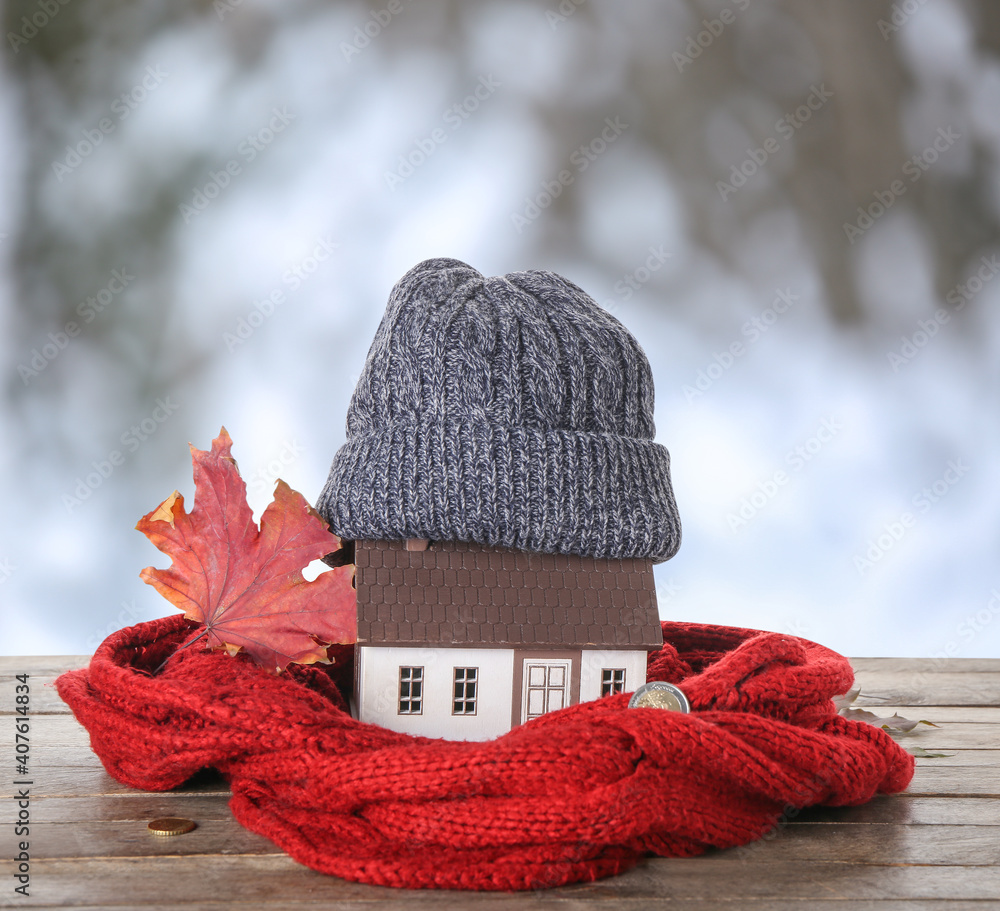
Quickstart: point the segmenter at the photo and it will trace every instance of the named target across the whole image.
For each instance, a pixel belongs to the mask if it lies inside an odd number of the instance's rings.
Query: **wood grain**
[[[515,896],[489,896],[460,894],[448,896],[440,902],[441,906],[450,909],[549,909],[572,911],[583,908],[600,907],[641,911],[652,908],[665,908],[671,911],[717,911],[721,908],[751,908],[755,911],[815,911],[816,907],[839,911],[961,911],[992,911],[998,903],[986,901],[918,900],[878,900],[854,899],[844,901],[837,898],[791,899],[772,898],[730,902],[722,905],[714,898],[680,899],[664,896],[654,900],[645,898],[617,897],[613,900],[589,900],[569,895],[536,894]],[[322,905],[308,899],[256,899],[249,906],[227,901],[196,901],[183,903],[101,904],[102,911],[170,911],[181,906],[187,911],[226,911],[235,907],[283,911],[313,911],[318,908],[355,909],[359,911],[369,911],[373,908],[389,911],[408,911],[414,904],[408,897],[400,898],[395,892],[392,897],[339,901],[334,905]]]
[[[875,865],[988,866],[1000,863],[1000,825],[930,825],[806,823],[779,827],[763,839],[744,847],[709,853],[714,874],[732,864],[840,862]],[[280,850],[267,839],[243,829],[235,820],[189,816],[176,806],[169,813],[195,819],[199,828],[181,836],[159,837],[149,832],[146,825],[152,817],[142,816],[127,820],[94,820],[81,818],[72,823],[39,823],[32,827],[38,847],[36,861],[81,858],[107,859],[154,856],[282,854]]]
[[[953,754],[939,759],[918,759],[915,779],[906,794],[878,797],[859,807],[813,807],[791,815],[773,834],[749,846],[688,859],[651,858],[623,876],[560,889],[512,895],[430,891],[409,892],[357,884],[318,874],[293,862],[269,841],[238,826],[228,808],[228,785],[219,775],[208,770],[172,792],[150,793],[125,788],[105,773],[89,744],[89,737],[60,701],[51,683],[60,672],[85,665],[87,657],[0,658],[0,714],[10,714],[15,672],[32,674],[32,886],[29,898],[11,895],[9,835],[3,845],[0,875],[6,884],[0,905],[30,908],[175,909],[213,911],[241,907],[303,911],[322,908],[366,909],[463,908],[648,908],[661,905],[674,909],[817,909],[897,911],[982,909],[1000,904],[1000,660],[855,659],[862,695],[857,702],[879,714],[928,719],[940,725],[897,738],[905,746]],[[199,828],[183,836],[159,839],[146,830],[147,821],[163,814],[194,818]],[[8,777],[0,786],[0,796],[13,793]],[[8,815],[12,801],[0,803]]]
[[[937,727],[919,725],[914,731],[899,738],[905,746],[918,745],[928,749],[954,749],[961,748],[1000,749],[1000,710],[996,711],[997,722],[988,721],[966,722],[953,715],[954,720],[932,719]],[[32,738],[38,749],[49,750],[88,741],[86,732],[71,714],[42,714],[31,717],[31,725],[34,733]],[[911,710],[922,708],[910,706],[912,720],[919,713]]]
[[[40,861],[34,866],[32,895],[18,907],[106,907],[125,898],[139,907],[168,898],[174,908],[225,895],[232,908],[264,902],[281,903],[308,896],[314,908],[445,907],[534,908],[553,905],[580,908],[602,905],[648,907],[654,902],[709,898],[719,906],[759,908],[762,901],[804,902],[887,899],[954,900],[988,900],[1000,895],[1000,868],[993,866],[888,866],[873,864],[817,861],[769,863],[756,857],[752,865],[730,862],[719,863],[715,857],[648,860],[618,877],[541,892],[511,895],[434,891],[401,891],[353,883],[310,871],[283,855],[174,856]]]

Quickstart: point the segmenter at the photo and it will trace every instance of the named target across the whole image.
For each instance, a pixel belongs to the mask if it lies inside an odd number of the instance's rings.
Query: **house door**
[[[523,666],[523,689],[521,721],[526,722],[547,712],[563,708],[569,704],[570,660],[525,658]]]

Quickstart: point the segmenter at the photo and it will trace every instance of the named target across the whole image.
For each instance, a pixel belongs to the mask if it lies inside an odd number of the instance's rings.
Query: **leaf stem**
[[[156,669],[153,673],[153,676],[158,675],[172,657],[182,651],[208,634],[209,630],[206,626],[202,631],[195,636],[187,640],[180,646],[168,655],[160,665]]]

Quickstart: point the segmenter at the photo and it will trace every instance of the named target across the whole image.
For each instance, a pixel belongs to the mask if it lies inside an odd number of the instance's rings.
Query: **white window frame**
[[[399,673],[397,708],[397,715],[422,715],[425,695],[424,688],[424,666],[399,666]],[[417,688],[417,692],[414,696],[414,684]],[[416,704],[416,710],[412,707]]]
[[[602,668],[601,692],[601,696],[616,695],[625,692],[626,669],[622,668]]]
[[[479,694],[479,667],[455,667],[453,670],[452,715],[459,716],[473,716],[477,714]]]

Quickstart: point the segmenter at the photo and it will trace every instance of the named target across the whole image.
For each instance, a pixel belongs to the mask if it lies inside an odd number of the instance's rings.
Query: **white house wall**
[[[643,651],[601,650],[584,650],[582,656],[580,683],[580,702],[601,698],[602,672],[605,669],[625,669],[624,692],[632,692],[646,682],[647,653]]]
[[[510,730],[514,659],[514,650],[445,648],[365,647],[358,649],[358,710],[360,720],[414,735],[461,740],[488,740]],[[452,715],[454,670],[463,667],[478,668],[478,700],[476,715]],[[422,714],[399,715],[399,667],[424,667]]]

